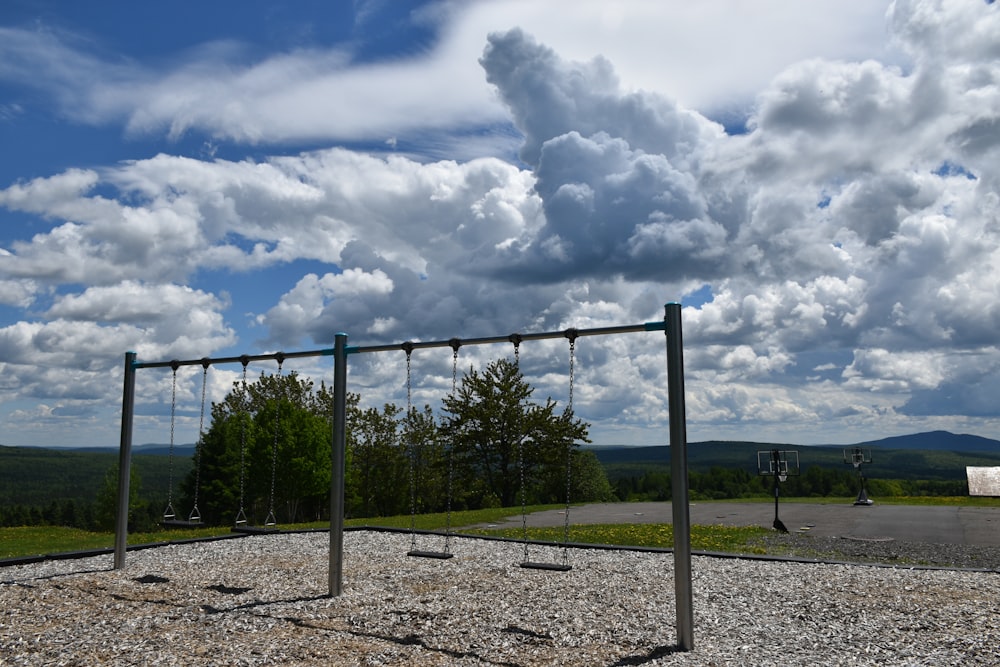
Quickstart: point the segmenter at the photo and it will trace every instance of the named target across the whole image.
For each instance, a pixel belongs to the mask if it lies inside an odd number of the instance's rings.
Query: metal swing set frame
[[[520,341],[566,338],[568,333],[563,330],[489,337],[348,347],[348,334],[336,333],[334,347],[314,350],[200,359],[142,362],[133,351],[125,352],[121,434],[119,455],[118,506],[115,532],[114,569],[124,569],[127,549],[129,497],[136,372],[141,369],[194,365],[217,365],[266,360],[282,360],[330,355],[334,358],[331,491],[330,496],[330,540],[328,578],[330,597],[342,595],[345,472],[346,458],[346,422],[347,362],[350,355],[454,346],[457,340],[462,346],[509,343],[515,338]],[[670,462],[672,481],[672,513],[674,541],[674,570],[678,649],[688,651],[693,649],[693,624],[690,531],[686,422],[684,395],[683,348],[681,326],[681,307],[679,303],[667,303],[663,321],[640,324],[574,330],[576,337],[663,331],[666,337]]]

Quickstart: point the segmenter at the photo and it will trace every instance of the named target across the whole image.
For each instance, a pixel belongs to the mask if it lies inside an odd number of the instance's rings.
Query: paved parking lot
[[[807,532],[820,536],[832,536],[861,539],[892,539],[922,542],[963,544],[1000,547],[1000,508],[890,505],[879,504],[877,500],[872,506],[858,506],[848,503],[780,503],[778,509],[780,518],[790,532]],[[672,508],[669,502],[589,504],[571,508],[570,519],[571,524],[634,523],[672,523]],[[771,527],[775,513],[774,502],[692,502],[689,508],[690,523],[698,525],[756,525]],[[551,510],[532,514],[527,517],[528,526],[562,526],[566,518],[562,510]],[[500,526],[521,526],[521,516],[511,516]]]

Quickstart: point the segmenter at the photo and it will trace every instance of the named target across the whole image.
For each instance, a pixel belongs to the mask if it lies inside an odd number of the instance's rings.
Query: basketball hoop
[[[779,483],[787,481],[789,476],[796,476],[800,474],[798,452],[793,450],[761,450],[757,452],[758,468],[758,474],[763,477],[774,477],[773,487],[775,502],[775,515],[773,526],[776,530],[787,533],[787,529],[781,521],[778,514],[779,492]]]
[[[867,449],[859,447],[850,447],[843,450],[845,464],[852,464],[858,474],[860,482],[860,488],[858,496],[854,503],[856,505],[868,506],[873,504],[872,500],[868,498],[865,484],[866,480],[862,471],[862,465],[867,464],[872,462],[872,458],[871,449]]]

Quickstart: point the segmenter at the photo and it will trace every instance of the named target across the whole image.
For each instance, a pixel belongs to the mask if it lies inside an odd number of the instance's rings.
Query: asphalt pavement
[[[819,536],[831,536],[863,540],[893,540],[1000,547],[1000,508],[898,505],[879,504],[877,500],[868,506],[847,503],[778,503],[778,516],[790,532],[806,532]],[[570,524],[643,523],[672,523],[672,506],[670,502],[588,504],[570,508]],[[688,506],[691,525],[772,526],[775,516],[774,502],[693,502]],[[532,527],[563,526],[566,513],[562,510],[548,510],[527,515],[527,525]],[[521,526],[522,516],[514,515],[495,525],[501,527]]]

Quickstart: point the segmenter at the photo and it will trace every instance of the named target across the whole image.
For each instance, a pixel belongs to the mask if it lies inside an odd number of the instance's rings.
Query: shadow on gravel
[[[611,664],[607,667],[623,667],[647,664],[655,660],[665,657],[674,653],[682,652],[682,649],[677,645],[670,645],[657,647],[642,655],[626,656]]]

